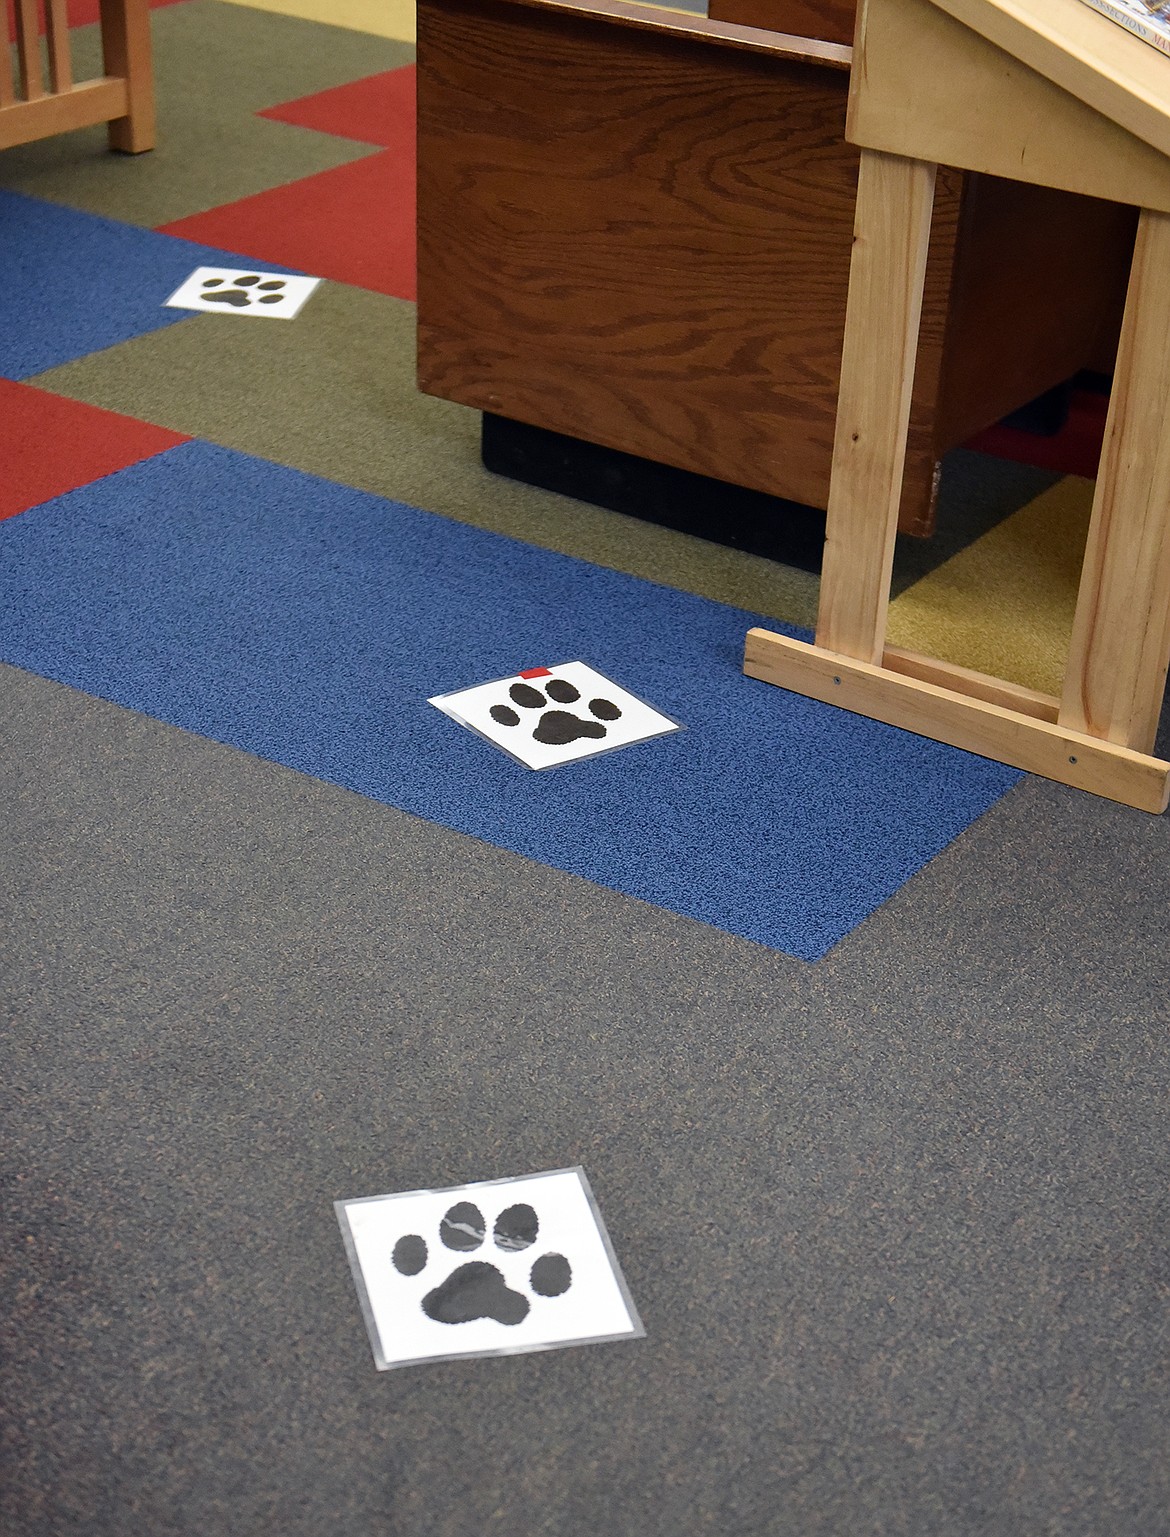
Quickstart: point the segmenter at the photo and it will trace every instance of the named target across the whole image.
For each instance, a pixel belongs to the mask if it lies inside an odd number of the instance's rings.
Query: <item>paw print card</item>
[[[526,1177],[336,1202],[335,1206],[378,1370],[453,1358],[511,1354],[643,1336],[644,1330],[629,1294],[583,1169],[574,1168]]]
[[[542,769],[585,758],[680,730],[680,725],[579,660],[548,668],[533,668],[510,677],[429,699],[430,703],[497,746],[528,768]]]
[[[319,283],[318,278],[252,270],[199,267],[165,302],[165,306],[215,313],[246,314],[287,319],[295,317]]]

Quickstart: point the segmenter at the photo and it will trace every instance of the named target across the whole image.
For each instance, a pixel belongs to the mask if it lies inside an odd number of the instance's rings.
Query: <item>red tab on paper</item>
[[[551,670],[542,667],[525,670],[519,673],[518,677],[525,680],[533,678],[551,676]]]

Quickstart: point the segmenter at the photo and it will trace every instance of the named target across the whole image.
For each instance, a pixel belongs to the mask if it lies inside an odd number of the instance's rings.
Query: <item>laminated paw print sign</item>
[[[429,699],[430,703],[497,746],[528,768],[543,769],[679,731],[680,725],[579,660],[548,668],[532,668],[510,677]]]
[[[317,278],[251,270],[199,267],[165,302],[165,306],[207,312],[254,315],[288,319],[294,319],[321,280]]]
[[[629,1294],[583,1169],[573,1168],[525,1177],[337,1202],[335,1206],[378,1370],[451,1358],[512,1354],[642,1336],[645,1332]]]

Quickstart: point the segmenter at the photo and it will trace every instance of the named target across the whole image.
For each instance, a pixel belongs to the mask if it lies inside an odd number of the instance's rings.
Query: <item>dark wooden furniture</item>
[[[844,140],[851,49],[839,43],[604,0],[419,0],[419,384],[424,391],[505,417],[819,508],[827,502],[858,170],[858,151]],[[939,172],[899,525],[920,535],[932,531],[939,460],[950,448],[1100,357],[1101,339],[1119,314],[1135,220],[1128,210],[1068,193],[982,176]],[[822,11],[842,0],[799,0]]]
[[[856,15],[854,0],[708,0],[708,14],[713,19],[798,35],[808,35],[847,45],[852,45]]]

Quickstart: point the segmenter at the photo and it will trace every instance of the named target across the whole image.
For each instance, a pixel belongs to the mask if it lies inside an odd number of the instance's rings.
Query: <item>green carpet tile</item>
[[[489,474],[479,460],[479,413],[417,392],[414,371],[414,308],[404,301],[325,282],[293,324],[278,326],[204,315],[44,373],[33,382],[52,390],[572,555],[799,624],[814,622],[817,580],[799,571]]]

